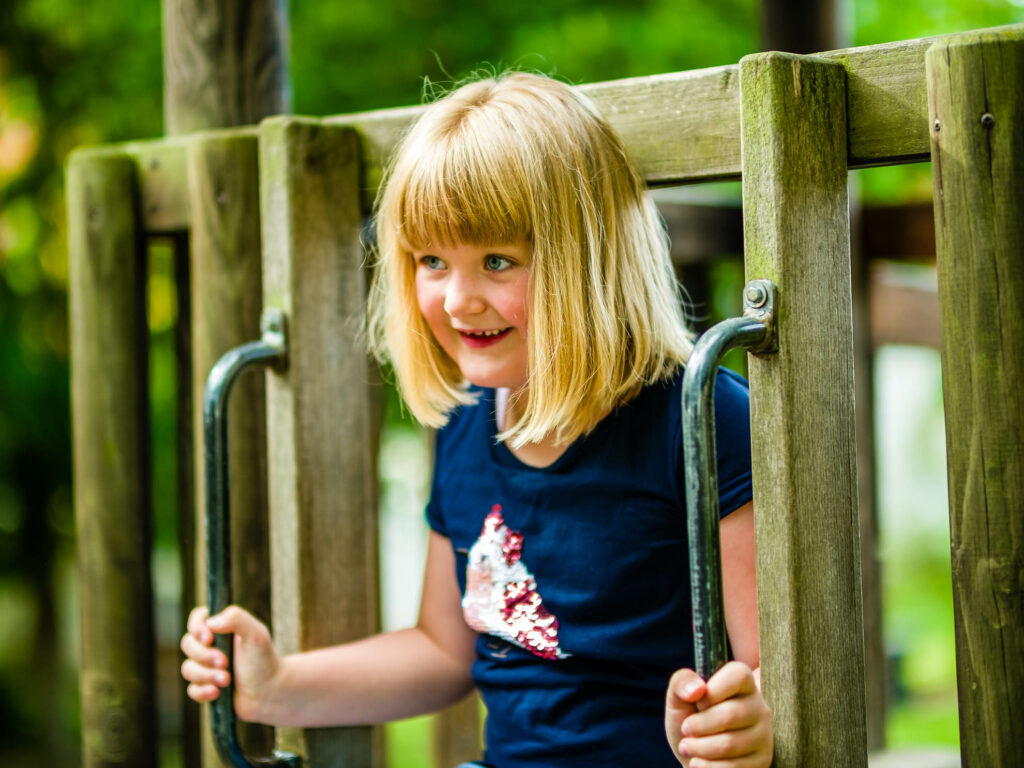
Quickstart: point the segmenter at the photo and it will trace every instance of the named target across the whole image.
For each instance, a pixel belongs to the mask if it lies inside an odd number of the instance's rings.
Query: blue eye
[[[431,270],[439,270],[445,267],[443,260],[436,256],[428,254],[423,256],[418,260],[420,264]]]
[[[485,268],[491,271],[502,271],[512,266],[511,260],[504,256],[497,254],[488,254],[485,258]]]

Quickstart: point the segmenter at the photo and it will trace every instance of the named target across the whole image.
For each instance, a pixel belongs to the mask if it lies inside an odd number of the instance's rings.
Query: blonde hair
[[[517,447],[552,435],[561,444],[591,431],[607,413],[631,399],[644,385],[672,376],[691,350],[663,223],[619,137],[588,99],[569,86],[542,76],[516,72],[464,85],[430,106],[404,138],[391,161],[376,207],[378,254],[369,307],[369,345],[380,361],[392,363],[400,393],[415,417],[426,426],[442,427],[456,405],[476,402],[457,366],[434,339],[416,304],[414,251],[461,243],[491,245],[527,242],[532,246],[529,305],[527,394],[521,418],[498,436]]]

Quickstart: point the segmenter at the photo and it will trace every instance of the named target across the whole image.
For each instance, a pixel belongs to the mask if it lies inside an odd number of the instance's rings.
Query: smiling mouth
[[[512,327],[502,329],[482,331],[467,331],[459,330],[458,333],[468,347],[479,347],[488,346],[499,341],[512,331]]]

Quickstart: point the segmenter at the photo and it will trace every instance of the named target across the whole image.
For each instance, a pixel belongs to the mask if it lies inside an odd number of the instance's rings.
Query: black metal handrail
[[[207,578],[209,610],[212,615],[224,610],[232,601],[231,576],[229,473],[228,460],[228,398],[232,385],[244,369],[254,363],[282,366],[286,364],[287,349],[283,314],[278,310],[266,310],[261,320],[262,340],[244,344],[224,354],[213,367],[207,379],[203,399]],[[275,750],[271,757],[246,758],[239,743],[233,701],[234,685],[233,681],[211,705],[211,723],[215,743],[223,760],[241,768],[254,768],[258,766],[277,766],[283,768],[299,768],[302,758],[291,753]],[[228,656],[228,670],[234,670],[233,637],[229,634],[215,634],[214,645]]]
[[[767,280],[750,281],[744,291],[744,316],[725,320],[708,329],[697,341],[687,363],[682,384],[682,405],[684,466],[695,662],[695,671],[706,680],[727,661],[728,651],[723,602],[719,532],[719,505],[713,397],[715,380],[721,359],[731,349],[742,348],[758,352],[771,351],[774,341],[775,286]]]

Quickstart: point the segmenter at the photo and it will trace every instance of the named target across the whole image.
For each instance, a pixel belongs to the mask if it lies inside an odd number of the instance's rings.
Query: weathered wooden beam
[[[290,111],[290,90],[287,67],[287,0],[163,0],[164,72],[166,133],[172,136],[206,129],[253,124],[267,116]]]
[[[197,604],[195,562],[196,537],[194,496],[195,492],[195,471],[191,460],[195,431],[193,417],[194,398],[193,386],[191,289],[188,232],[179,232],[169,237],[172,250],[174,283],[177,302],[177,318],[174,331],[174,354],[176,366],[175,439],[177,486],[177,534],[179,561],[181,569],[181,601],[179,605],[180,627],[185,627],[191,609]],[[198,768],[202,761],[200,748],[201,716],[200,704],[182,695],[181,760],[183,768]]]
[[[837,10],[838,0],[760,0],[761,35],[761,50],[780,51],[801,54],[833,49],[849,41],[842,39]]]
[[[882,573],[879,552],[879,525],[877,505],[874,362],[876,349],[871,331],[871,314],[874,298],[871,281],[870,254],[865,251],[861,226],[864,208],[860,203],[859,185],[851,178],[848,188],[851,196],[850,206],[851,300],[853,331],[857,496],[859,527],[862,607],[864,644],[866,745],[869,751],[884,748],[888,689],[883,617]]]
[[[150,573],[151,533],[149,420],[147,386],[146,260],[132,159],[115,151],[79,151],[70,158],[67,174],[69,233],[69,289],[72,420],[81,633],[82,750],[84,767],[157,765],[152,587]]]
[[[747,279],[768,278],[778,285],[778,353],[750,359],[755,515],[756,519],[761,660],[765,695],[774,714],[777,768],[817,765],[862,766],[866,764],[863,645],[854,422],[854,395],[844,73],[840,64],[819,58],[782,54],[757,54],[741,61],[745,255]]]
[[[479,695],[474,693],[459,703],[440,712],[433,718],[431,732],[433,768],[450,768],[465,762],[479,760],[483,752],[481,721],[481,703]]]
[[[616,126],[648,182],[654,186],[740,178],[741,163],[738,65],[605,82],[583,86]],[[928,160],[928,113],[924,74],[924,52],[939,37],[922,39],[824,52],[820,56],[842,63],[847,70],[848,167],[854,168]],[[141,181],[147,230],[170,230],[187,228],[187,194],[184,173],[176,175],[177,162],[184,166],[184,149],[170,141],[128,143],[124,149],[136,158],[144,174]],[[369,211],[381,180],[383,167],[407,126],[421,113],[424,107],[406,107],[326,117],[324,124],[353,126],[359,130],[363,146],[362,205]],[[154,159],[159,160],[151,180],[147,174]],[[1020,29],[1020,25],[1001,29]]]
[[[648,182],[655,185],[739,178],[741,171],[739,65],[611,81],[582,86],[615,125]],[[927,160],[929,150],[923,54],[935,38],[921,39],[823,52],[822,57],[842,63],[847,70],[846,104],[848,131],[847,161],[850,168]],[[375,191],[382,167],[405,127],[423,108],[409,107],[331,117],[324,122],[352,125],[362,131],[367,174],[364,186]]]
[[[1024,764],[1024,518],[1024,238],[1024,30],[969,35],[938,43],[928,51],[927,61],[939,284],[943,340],[943,371],[962,763],[969,768],[1007,768]]]
[[[190,200],[190,258],[192,313],[193,392],[202,393],[210,370],[222,355],[241,344],[259,339],[262,301],[258,140],[252,133],[221,132],[204,134],[190,142],[187,153]],[[232,507],[231,526],[233,600],[270,625],[271,621],[266,476],[265,391],[263,376],[252,372],[235,383],[229,404],[228,439]],[[195,459],[196,601],[206,603],[205,502],[203,430],[196,430],[193,455]],[[246,724],[239,729],[240,738],[249,755],[270,754],[273,734],[266,728]],[[204,765],[221,765],[208,723],[208,710],[204,710],[202,730]],[[195,397],[193,423],[203,424],[202,397]]]
[[[379,630],[376,486],[376,463],[372,454],[370,372],[360,333],[365,303],[361,234],[362,214],[358,184],[360,160],[358,134],[349,128],[290,118],[274,118],[262,123],[260,135],[260,179],[263,237],[264,306],[283,309],[288,320],[288,371],[267,374],[269,481],[274,628],[280,651],[287,653],[353,640]],[[355,727],[280,732],[288,749],[304,755],[312,766],[357,768],[379,764],[378,729]]]

